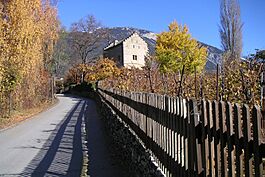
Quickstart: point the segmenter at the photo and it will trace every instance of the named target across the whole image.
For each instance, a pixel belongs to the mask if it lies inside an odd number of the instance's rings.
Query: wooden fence
[[[103,99],[113,108],[117,115],[123,119],[135,132],[145,145],[151,152],[155,160],[166,175],[179,177],[190,176],[212,176],[225,177],[254,176],[256,177],[265,176],[263,159],[265,154],[264,129],[262,115],[258,106],[251,109],[246,105],[232,104],[228,102],[207,101],[207,100],[198,101],[179,97],[178,98],[148,93],[133,93],[121,91],[110,91],[99,89],[99,92]]]

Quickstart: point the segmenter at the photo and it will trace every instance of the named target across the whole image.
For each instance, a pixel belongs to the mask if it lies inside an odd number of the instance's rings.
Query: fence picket
[[[253,160],[250,150],[250,146],[249,146],[251,139],[250,115],[249,107],[245,104],[244,103],[242,111],[243,117],[243,126],[244,144],[244,158],[245,176],[247,177],[251,177],[253,176],[252,172],[253,172],[252,166]]]
[[[201,145],[202,161],[202,167],[204,171],[203,172],[202,176],[206,176],[208,175],[207,164],[207,154],[209,153],[206,153],[206,146],[207,148],[206,143],[207,142],[206,139],[205,125],[206,109],[206,104],[205,100],[202,100],[201,103],[201,133],[202,131],[201,138]]]
[[[228,176],[230,177],[234,177],[235,175],[234,156],[234,150],[232,142],[233,130],[233,112],[231,103],[227,103],[226,106],[226,120],[227,132],[227,136],[228,152],[227,151],[228,155],[227,157],[228,163]]]
[[[208,176],[212,177],[213,175],[213,161],[212,144],[212,138],[211,134],[212,122],[212,110],[211,103],[212,102],[208,101],[206,103],[206,108],[207,112],[206,121],[207,121],[205,125],[206,125],[207,129],[207,135],[208,143],[207,141],[208,147],[208,166],[209,172]]]
[[[228,176],[227,171],[227,167],[226,150],[226,136],[225,138],[226,133],[225,118],[225,112],[226,114],[225,108],[225,104],[222,100],[219,104],[219,115],[220,135],[220,141],[221,145],[220,149],[221,157],[220,155],[221,163],[221,176],[226,177]]]
[[[261,154],[260,150],[261,140],[261,123],[262,117],[259,107],[258,109],[256,105],[252,111],[253,127],[253,141],[254,148],[253,146],[254,153],[254,157],[255,173],[255,177],[259,177],[263,175],[263,167]]]
[[[264,175],[263,162],[265,148],[263,133],[262,120],[263,120],[260,108],[256,106],[252,109],[245,105],[233,104],[221,101],[211,101],[202,100],[197,104],[195,100],[188,99],[184,99],[180,97],[175,98],[163,95],[144,93],[136,93],[114,90],[110,91],[99,89],[100,95],[114,110],[135,132],[142,140],[153,156],[158,165],[167,176],[187,176],[191,177],[208,176],[223,177],[232,176],[258,177]]]
[[[214,158],[215,156],[214,163],[214,176],[219,177],[217,176],[221,176],[220,171],[219,173],[220,167],[220,142],[218,136],[218,131],[220,131],[219,123],[219,119],[218,114],[219,114],[218,109],[218,103],[217,101],[213,101],[212,103],[212,107],[213,123],[213,130],[214,146]]]
[[[243,155],[241,146],[240,142],[240,138],[242,138],[242,129],[241,112],[241,108],[239,104],[235,104],[234,107],[234,112],[235,136],[235,145],[236,153],[235,151],[236,157],[236,172],[235,170],[236,177],[244,176],[243,175]]]

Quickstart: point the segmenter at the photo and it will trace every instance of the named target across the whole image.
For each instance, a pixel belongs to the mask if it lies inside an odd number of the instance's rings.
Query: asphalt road
[[[58,104],[50,109],[12,128],[0,132],[0,176],[34,176],[38,177],[47,176],[69,176],[76,177],[80,176],[82,167],[84,150],[88,150],[89,156],[89,170],[88,172],[91,177],[101,177],[124,176],[123,172],[115,162],[111,160],[112,156],[108,148],[109,146],[103,131],[102,122],[97,114],[95,104],[93,101],[70,96],[66,96],[60,95]],[[88,126],[87,135],[88,139],[87,144],[87,149],[85,147],[85,122],[85,118]]]

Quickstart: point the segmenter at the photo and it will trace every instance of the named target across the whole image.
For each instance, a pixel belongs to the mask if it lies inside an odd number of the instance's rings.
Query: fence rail
[[[196,100],[149,93],[135,93],[120,91],[110,91],[99,89],[99,92],[102,97],[114,110],[135,132],[151,152],[155,160],[163,171],[168,176],[216,176],[225,177],[254,176],[256,177],[265,176],[263,159],[265,156],[265,145],[263,121],[261,111],[256,105],[252,110],[246,105],[232,104],[228,102],[222,102],[204,100],[197,102]]]

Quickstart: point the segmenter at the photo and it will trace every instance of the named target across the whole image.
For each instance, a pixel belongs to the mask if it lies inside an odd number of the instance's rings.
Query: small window
[[[140,46],[138,46],[138,49],[140,49]]]
[[[133,48],[135,48],[135,45],[133,45]]]
[[[133,60],[137,60],[137,55],[133,55]]]

